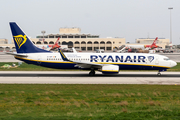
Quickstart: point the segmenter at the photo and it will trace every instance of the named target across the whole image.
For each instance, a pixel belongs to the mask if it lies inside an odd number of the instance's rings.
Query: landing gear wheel
[[[159,76],[162,74],[159,72],[156,74]]]
[[[89,73],[90,76],[94,76],[95,75],[95,71],[93,70],[92,69]]]

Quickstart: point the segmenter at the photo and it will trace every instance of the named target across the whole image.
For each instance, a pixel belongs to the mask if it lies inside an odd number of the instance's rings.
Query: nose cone
[[[171,67],[173,67],[177,65],[178,64],[174,61],[171,61]]]

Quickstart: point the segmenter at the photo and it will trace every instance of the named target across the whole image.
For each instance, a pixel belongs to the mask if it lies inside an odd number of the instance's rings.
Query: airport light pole
[[[172,29],[171,16],[171,10],[174,8],[172,7],[167,8],[170,10],[170,42],[172,45]]]
[[[41,31],[41,32],[43,35],[43,45],[44,43],[44,33],[45,35],[46,31]]]

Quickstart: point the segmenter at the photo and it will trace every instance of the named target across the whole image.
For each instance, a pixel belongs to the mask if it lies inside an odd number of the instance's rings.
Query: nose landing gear
[[[162,72],[162,70],[159,70],[157,74],[159,76],[162,74],[159,72]]]
[[[158,71],[157,75],[161,75],[161,73],[159,72],[167,71],[167,69],[162,69]]]

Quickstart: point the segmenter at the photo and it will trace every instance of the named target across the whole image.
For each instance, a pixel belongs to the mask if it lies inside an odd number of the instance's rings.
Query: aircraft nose
[[[178,64],[174,61],[171,61],[171,67],[173,67],[177,65]]]

